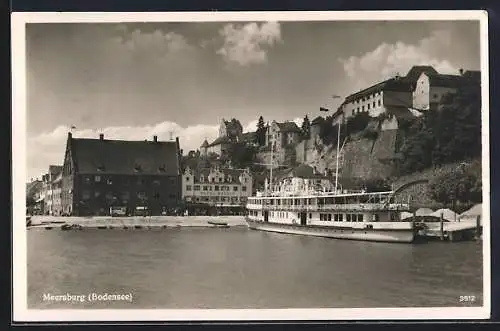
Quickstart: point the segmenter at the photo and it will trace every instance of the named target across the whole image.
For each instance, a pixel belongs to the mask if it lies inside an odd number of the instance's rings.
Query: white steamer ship
[[[246,220],[250,229],[293,234],[356,240],[410,243],[414,241],[415,235],[415,227],[413,222],[400,219],[401,212],[410,210],[409,203],[395,203],[394,198],[394,191],[378,192],[348,192],[344,190],[338,189],[338,165],[339,147],[337,142],[337,162],[334,186],[330,178],[307,170],[308,166],[301,165],[274,185],[272,178],[272,163],[271,165],[270,180],[266,179],[265,190],[248,199]],[[271,153],[271,161],[273,152],[273,147]]]

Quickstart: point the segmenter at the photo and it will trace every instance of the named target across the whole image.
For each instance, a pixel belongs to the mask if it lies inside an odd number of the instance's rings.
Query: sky
[[[132,23],[31,23],[26,25],[27,123],[27,179],[38,178],[47,171],[50,164],[62,164],[68,130],[73,125],[73,137],[96,138],[102,132],[109,139],[151,140],[154,134],[162,141],[178,136],[183,151],[196,150],[205,139],[211,140],[216,137],[220,120],[234,118],[240,120],[246,131],[255,130],[258,117],[262,115],[265,121],[301,120],[306,114],[311,119],[321,114],[318,107],[336,109],[346,96],[397,74],[403,75],[414,65],[431,65],[441,73],[458,73],[459,68],[480,70],[479,21],[343,21],[287,22]],[[342,96],[335,100],[332,95]]]

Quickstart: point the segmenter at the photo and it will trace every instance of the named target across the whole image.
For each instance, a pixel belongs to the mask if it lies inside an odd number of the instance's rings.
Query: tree
[[[439,175],[432,179],[429,186],[431,196],[435,201],[449,205],[454,205],[458,202],[463,204],[478,203],[482,202],[482,189],[481,166],[480,162],[477,161],[469,165],[460,165],[452,171],[441,175]]]
[[[259,146],[261,146],[265,145],[265,141],[266,129],[264,120],[262,116],[260,116],[258,120],[256,133],[257,137],[257,141]]]
[[[309,139],[310,137],[310,122],[307,115],[306,114],[303,120],[301,128],[302,132],[302,135],[304,139]]]

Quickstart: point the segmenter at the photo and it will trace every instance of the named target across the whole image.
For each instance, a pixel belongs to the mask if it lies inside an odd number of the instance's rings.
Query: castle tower
[[[208,144],[209,146],[207,139],[206,141],[206,138],[200,147],[200,153],[202,157],[206,157],[208,154]]]

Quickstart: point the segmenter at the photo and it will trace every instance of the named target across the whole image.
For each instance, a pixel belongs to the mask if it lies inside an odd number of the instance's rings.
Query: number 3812
[[[464,303],[470,302],[474,302],[476,301],[476,297],[473,295],[468,295],[464,296],[460,296],[459,298],[459,302]]]

